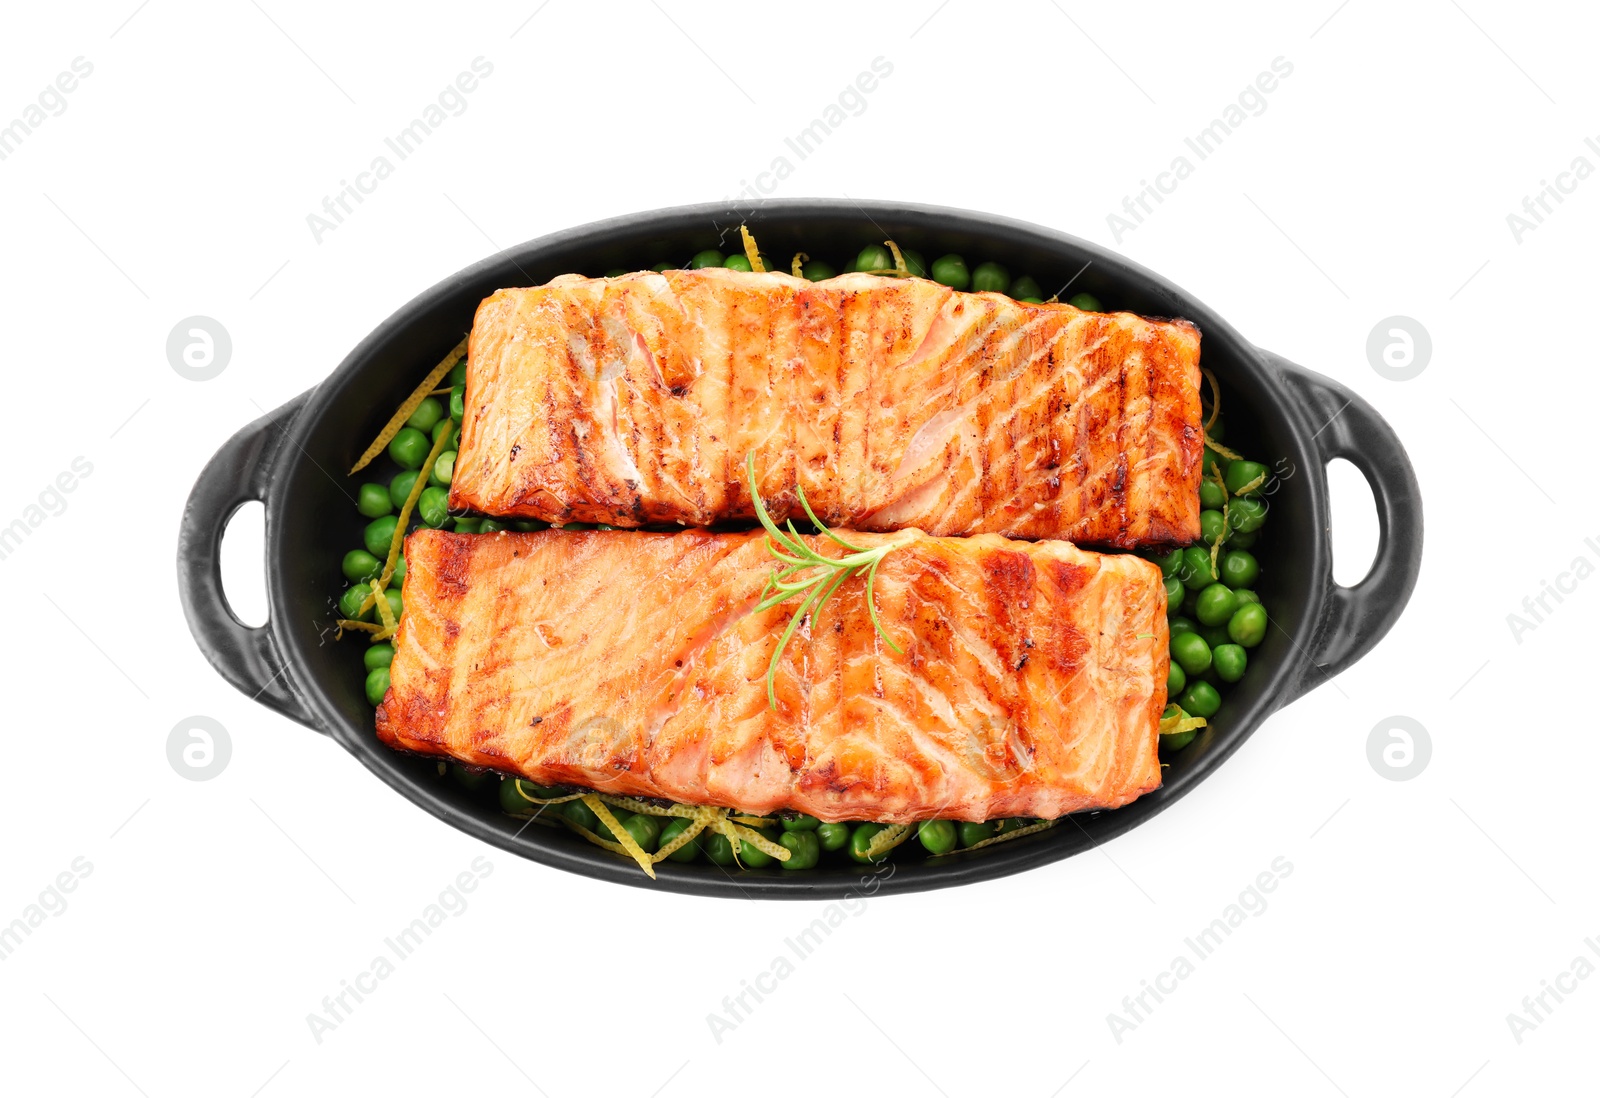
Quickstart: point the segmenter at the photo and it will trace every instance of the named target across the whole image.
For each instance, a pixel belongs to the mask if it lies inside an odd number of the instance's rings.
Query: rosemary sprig
[[[812,524],[824,535],[849,552],[838,559],[824,556],[806,544],[791,518],[787,523],[787,533],[773,522],[758,489],[753,451],[745,460],[755,514],[768,535],[766,548],[779,564],[770,575],[753,612],[762,612],[803,593],[804,599],[781,636],[770,663],[766,678],[770,709],[776,709],[775,678],[781,656],[801,621],[809,616],[814,621],[824,605],[845,580],[866,571],[866,605],[875,630],[896,654],[904,652],[883,628],[876,611],[874,593],[875,572],[885,555],[910,540],[888,541],[870,550],[851,543],[827,527],[813,512],[799,483],[795,484],[798,498]]]

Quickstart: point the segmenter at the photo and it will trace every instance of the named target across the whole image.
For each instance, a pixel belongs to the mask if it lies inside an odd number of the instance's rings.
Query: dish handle
[[[315,390],[308,390],[240,430],[220,447],[202,470],[186,503],[180,526],[177,560],[180,598],[190,629],[202,653],[227,681],[244,693],[297,722],[320,731],[312,716],[284,676],[285,664],[271,640],[270,623],[254,628],[241,622],[227,603],[221,579],[220,552],[223,533],[235,512],[247,502],[265,501],[279,446],[287,436],[288,427]],[[273,521],[270,513],[265,516],[269,531]]]
[[[1344,458],[1361,470],[1373,493],[1379,524],[1379,543],[1369,573],[1354,587],[1339,586],[1331,576],[1331,555],[1326,583],[1329,592],[1309,646],[1309,660],[1289,695],[1294,700],[1356,662],[1383,638],[1401,614],[1416,583],[1423,551],[1423,513],[1418,482],[1402,443],[1387,421],[1367,402],[1340,383],[1267,353],[1268,358],[1303,402],[1311,420],[1320,425],[1311,442],[1324,468],[1331,459]]]

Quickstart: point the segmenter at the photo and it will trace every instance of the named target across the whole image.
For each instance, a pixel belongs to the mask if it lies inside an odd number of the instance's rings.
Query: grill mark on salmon
[[[607,280],[564,275],[541,287],[500,290],[480,304],[469,346],[468,408],[451,488],[451,504],[494,515],[632,526],[668,522],[701,525],[754,518],[743,476],[744,453],[755,451],[762,490],[780,519],[798,511],[796,483],[829,524],[870,531],[916,527],[942,537],[993,532],[1016,538],[1059,538],[1089,545],[1135,548],[1191,541],[1198,536],[1200,459],[1199,334],[1188,322],[1082,312],[1067,304],[1029,305],[995,294],[961,294],[929,281],[854,274],[814,283],[783,274],[709,270],[636,273]]]
[[[798,602],[751,614],[772,566],[760,533],[539,532],[465,536],[422,528],[406,539],[405,599],[388,694],[377,712],[378,736],[391,746],[495,768],[543,783],[571,783],[613,792],[766,813],[790,808],[828,820],[1041,817],[1123,805],[1160,785],[1157,743],[1167,670],[1165,598],[1158,568],[1131,555],[1096,555],[1060,541],[1014,542],[995,535],[939,539],[913,531],[882,562],[875,585],[880,619],[905,652],[897,655],[871,627],[861,578],[842,585],[817,622],[804,624],[778,664],[776,710],[769,709],[764,679],[771,653]],[[850,534],[869,548],[891,535]],[[825,539],[811,538],[820,552],[837,552]]]

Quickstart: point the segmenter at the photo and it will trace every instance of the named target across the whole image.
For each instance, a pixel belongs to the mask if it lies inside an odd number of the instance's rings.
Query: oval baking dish
[[[1420,565],[1423,523],[1418,486],[1402,445],[1386,422],[1351,390],[1251,345],[1203,304],[1154,274],[1102,248],[1043,228],[977,213],[884,203],[794,199],[742,211],[718,204],[685,207],[607,220],[517,246],[453,275],[400,309],[355,348],[325,382],[237,432],[202,469],[183,514],[178,551],[180,596],[201,651],[229,682],[271,708],[336,740],[403,796],[465,832],[535,861],[622,884],[734,897],[832,898],[863,889],[863,875],[877,878],[864,890],[885,893],[957,885],[1013,873],[1084,851],[1150,819],[1221,765],[1269,715],[1353,663],[1380,641],[1405,607]],[[853,255],[863,244],[890,238],[929,257],[952,251],[993,259],[1032,273],[1047,290],[1071,282],[1071,292],[1089,291],[1112,309],[1192,320],[1202,332],[1202,360],[1225,390],[1229,445],[1273,465],[1282,484],[1272,499],[1274,557],[1300,563],[1263,576],[1259,592],[1274,621],[1223,713],[1165,768],[1162,788],[1120,809],[1071,817],[1073,823],[982,851],[893,863],[892,873],[846,863],[793,873],[770,869],[731,873],[714,864],[662,862],[653,883],[631,862],[561,830],[527,826],[440,775],[436,760],[404,755],[378,743],[360,661],[328,642],[336,612],[328,597],[344,549],[360,543],[361,524],[341,475],[432,364],[463,337],[482,298],[502,287],[539,284],[557,275],[643,267],[712,246],[736,250],[741,221],[772,254]],[[1380,525],[1379,549],[1368,576],[1352,588],[1332,580],[1326,465],[1339,456],[1358,466],[1373,488]],[[257,499],[265,504],[268,624],[247,628],[227,608],[218,565],[222,531],[238,506]]]

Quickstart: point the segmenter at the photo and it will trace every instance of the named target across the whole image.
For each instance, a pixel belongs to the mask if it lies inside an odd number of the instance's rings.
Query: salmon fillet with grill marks
[[[1158,728],[1169,661],[1165,594],[1157,567],[1130,555],[1099,556],[1060,542],[1014,543],[995,535],[945,539],[920,533],[845,535],[865,547],[903,539],[883,560],[874,585],[880,620],[905,653],[892,651],[870,625],[861,576],[843,583],[814,626],[802,625],[781,658],[772,710],[764,682],[771,654],[798,601],[751,614],[772,566],[760,533],[535,532],[464,535],[421,529],[407,539],[404,602],[388,694],[377,712],[377,733],[386,744],[525,776],[532,781],[766,813],[787,808],[829,820],[1052,818],[1077,810],[1118,807],[1159,786]],[[824,538],[806,539],[827,556],[840,551]]]
[[[493,515],[631,526],[671,522],[702,525],[754,517],[742,461],[755,451],[763,495],[778,518],[796,512],[796,482],[825,523],[860,530],[921,529],[940,536],[992,533],[1123,548],[1190,542],[1199,536],[1200,420],[1199,332],[1187,322],[1084,312],[1065,304],[1029,305],[992,293],[959,293],[932,281],[852,274],[814,283],[782,274],[706,269],[592,279],[567,274],[539,287],[500,290],[480,304],[471,333],[465,415],[450,504]]]

